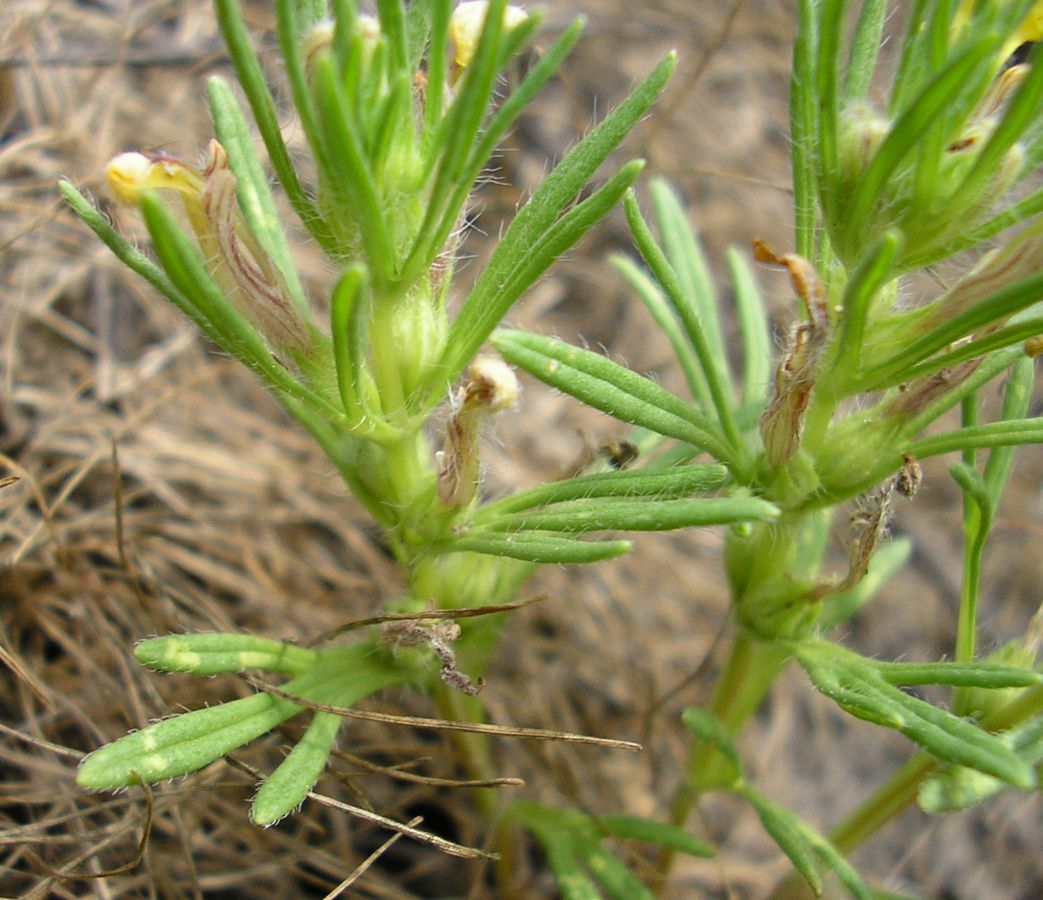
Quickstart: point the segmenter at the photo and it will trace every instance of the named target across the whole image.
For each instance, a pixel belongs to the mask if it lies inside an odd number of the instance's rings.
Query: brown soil
[[[204,0],[6,0],[0,13],[0,470],[20,480],[0,490],[0,895],[35,897],[324,896],[388,836],[317,802],[273,830],[256,829],[246,819],[253,779],[224,762],[154,791],[149,844],[138,850],[148,810],[143,791],[87,796],[73,782],[80,754],[171,711],[216,703],[253,690],[234,678],[203,680],[144,672],[129,653],[135,639],[168,632],[247,629],[282,639],[304,638],[375,611],[401,588],[372,528],[319,452],[245,371],[205,344],[179,315],[125,270],[61,204],[55,182],[64,175],[106,203],[100,177],[106,160],[123,149],[153,148],[194,159],[211,135],[203,99],[205,78],[229,70]],[[704,678],[659,701],[700,667],[728,615],[718,532],[640,537],[634,553],[609,565],[541,572],[523,592],[551,598],[514,616],[484,692],[492,720],[642,740],[642,755],[503,740],[496,743],[500,774],[525,778],[525,795],[599,812],[623,810],[662,817],[687,745],[677,714],[708,695]],[[617,1],[549,2],[551,30],[584,11],[591,24],[573,59],[504,151],[501,183],[487,186],[474,254],[552,161],[670,46],[681,50],[681,68],[658,109],[641,127],[628,148],[681,187],[720,274],[725,247],[762,237],[787,250],[790,232],[785,115],[793,4],[789,0]],[[856,855],[855,862],[883,888],[937,898],[1034,898],[1043,884],[1040,797],[1007,794],[968,816],[931,819],[913,810]],[[909,756],[906,741],[840,715],[790,671],[748,731],[743,746],[751,776],[764,791],[827,829]],[[913,567],[848,628],[851,645],[884,658],[931,659],[951,653],[959,572],[959,498],[940,465],[928,467],[925,488],[895,526],[918,541]],[[539,285],[512,315],[516,323],[594,343],[672,385],[668,348],[604,260],[629,242],[617,215]],[[460,777],[450,741],[400,727],[350,722],[322,792],[404,821],[423,814],[425,828],[479,847],[490,831],[466,791],[399,782],[366,770],[355,758],[441,777]],[[1043,469],[1038,451],[1021,453],[989,559],[983,641],[989,647],[1020,633],[1038,605],[1043,558],[1030,550],[1043,531],[1038,495]],[[489,490],[529,485],[567,465],[583,448],[577,427],[597,441],[622,434],[620,427],[530,383],[520,409],[501,429],[489,466]],[[748,809],[729,800],[710,800],[694,826],[722,850],[717,860],[680,863],[666,893],[676,897],[765,897],[788,866]],[[401,840],[348,890],[351,897],[495,897],[487,869]],[[554,891],[538,851],[518,846],[518,896],[549,897]],[[236,756],[269,771],[300,729],[294,722]],[[425,699],[391,691],[370,708],[430,716]],[[763,272],[761,280],[782,324],[793,302],[783,278]],[[300,259],[317,296],[331,274],[306,246]],[[269,35],[269,4],[248,3],[251,25]],[[121,227],[141,235],[131,216],[112,210]]]

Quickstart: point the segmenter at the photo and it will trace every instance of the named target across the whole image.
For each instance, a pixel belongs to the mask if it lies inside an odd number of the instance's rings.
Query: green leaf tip
[[[143,782],[151,783],[169,780],[197,770],[268,731],[297,712],[300,707],[264,694],[258,694],[243,699],[165,719],[98,749],[83,759],[77,774],[77,783],[87,790],[115,790]]]
[[[188,672],[199,675],[210,675],[254,669],[263,671],[301,674],[317,659],[318,652],[294,645],[247,634],[202,633],[198,634],[172,635],[140,641],[134,648],[134,656],[141,664],[153,669],[170,672]]]
[[[265,781],[257,793],[251,806],[250,818],[256,825],[265,826],[272,825],[291,813],[300,806],[324,769],[341,723],[341,718],[330,713],[318,712],[302,738],[279,766]]]
[[[712,846],[681,828],[641,816],[622,814],[609,814],[597,818],[597,823],[607,834],[618,838],[643,842],[667,848],[696,857],[711,858],[716,854]]]

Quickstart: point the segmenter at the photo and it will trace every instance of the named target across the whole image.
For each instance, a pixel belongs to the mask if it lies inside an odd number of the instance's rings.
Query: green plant
[[[600,561],[627,551],[628,542],[589,534],[730,525],[725,557],[734,621],[731,647],[709,709],[684,714],[695,743],[668,824],[516,802],[505,817],[540,841],[565,897],[643,897],[649,891],[602,842],[611,837],[658,844],[661,879],[675,850],[702,855],[712,849],[682,831],[695,804],[710,790],[731,790],[746,800],[813,890],[822,891],[824,866],[858,897],[871,891],[842,856],[918,796],[926,809],[964,808],[1003,788],[1036,789],[1043,692],[1032,635],[986,660],[976,650],[980,562],[1016,445],[1043,442],[1041,422],[1026,417],[1043,293],[1043,190],[1009,196],[1043,157],[1043,65],[1007,62],[1018,45],[1040,36],[1034,2],[915,2],[885,103],[873,102],[887,3],[866,0],[850,29],[847,0],[801,0],[791,102],[796,253],[757,246],[757,259],[789,271],[800,315],[773,370],[768,320],[742,256],[730,256],[743,353],[737,378],[724,340],[725,318],[681,203],[662,182],[651,187],[658,242],[630,189],[642,166],[632,161],[587,193],[593,174],[654,101],[673,64],[671,56],[557,166],[516,217],[455,317],[448,312],[456,249],[469,194],[504,132],[566,57],[580,30],[570,25],[498,107],[492,103],[500,74],[533,35],[540,19],[505,5],[380,0],[373,18],[349,1],[298,3],[278,0],[279,41],[293,100],[318,176],[306,186],[281,139],[273,101],[233,0],[216,0],[222,32],[275,174],[302,223],[339,272],[321,323],[303,289],[245,118],[228,84],[212,81],[210,101],[217,138],[201,168],[161,156],[123,155],[108,170],[116,196],[142,210],[157,261],[138,252],[68,183],[61,188],[77,213],[120,257],[195,321],[206,335],[253,369],[318,442],[383,531],[408,587],[355,643],[302,647],[251,635],[178,635],[139,643],[136,657],[153,669],[209,674],[258,670],[290,677],[252,697],[168,719],[98,750],[80,768],[83,787],[110,789],[187,774],[309,708],[310,729],[254,799],[253,820],[267,825],[295,809],[319,777],[347,707],[391,683],[432,690],[441,710],[481,732],[480,681],[505,622],[473,613],[504,610],[535,565]],[[892,781],[827,838],[756,789],[745,777],[736,739],[784,666],[794,659],[819,691],[859,718],[899,731],[923,749]],[[966,496],[964,589],[952,663],[885,663],[862,657],[825,636],[861,608],[906,559],[908,544],[885,541],[895,503],[917,491],[920,459],[953,452],[963,455],[951,472]],[[625,194],[627,216],[647,271],[626,257],[614,261],[672,344],[691,396],[685,398],[598,354],[534,334],[496,329],[515,300]],[[487,340],[512,364],[637,428],[644,451],[636,468],[577,476],[483,504],[478,483],[482,425],[515,402],[515,377],[500,359],[478,354]],[[927,303],[909,309],[900,302],[902,281],[926,266],[955,258],[964,275]],[[831,575],[826,553],[828,531],[850,501],[846,567]],[[994,422],[979,422],[982,387],[1005,374],[1004,405]],[[912,697],[902,686],[952,685],[951,711]],[[490,774],[488,749],[479,739],[460,746],[475,775]],[[962,256],[1016,224],[1023,230],[970,265]],[[958,406],[961,426],[923,437],[924,430]],[[434,414],[451,397],[441,450],[435,452]]]
[[[771,501],[781,515],[730,529],[725,556],[734,623],[730,649],[708,710],[690,709],[685,719],[696,740],[673,807],[673,824],[680,827],[707,791],[730,790],[745,798],[816,895],[824,889],[820,866],[835,873],[855,897],[872,892],[842,857],[917,798],[926,810],[968,807],[1001,789],[1037,790],[1043,686],[1037,659],[1039,623],[1015,644],[983,659],[976,645],[981,557],[1017,446],[1043,442],[1043,422],[1027,416],[1043,310],[1043,191],[1027,189],[1015,201],[1009,192],[1037,168],[1043,149],[1041,49],[1033,46],[1023,63],[1011,58],[1013,50],[1040,37],[1040,14],[1034,2],[913,3],[884,101],[874,101],[887,2],[866,0],[853,19],[846,0],[801,0],[791,95],[796,253],[778,253],[761,243],[757,259],[789,271],[800,311],[773,372],[769,368],[769,329],[756,287],[740,255],[730,257],[742,348],[742,371],[733,377],[719,301],[680,202],[664,183],[651,187],[659,243],[630,192],[626,212],[647,272],[628,258],[615,261],[672,344],[690,393],[686,399],[599,355],[531,334],[500,330],[492,341],[505,358],[552,386],[658,437],[659,451],[646,465],[653,470],[707,454],[729,471],[723,494]],[[903,733],[923,751],[826,839],[747,783],[734,740],[790,660],[801,666],[815,687],[851,715]],[[885,543],[896,504],[916,493],[922,459],[951,453],[962,455],[950,472],[965,495],[963,591],[951,662],[899,664],[864,658],[825,636],[865,604],[909,553],[905,542]],[[963,273],[927,303],[909,307],[901,301],[904,279],[946,259]],[[852,500],[845,539],[847,564],[834,574],[826,561],[827,533]],[[982,390],[1005,377],[1003,406],[993,421],[980,421]],[[927,684],[952,686],[950,709],[921,700],[901,688]],[[975,260],[964,255],[1016,223],[1024,227]],[[923,431],[956,407],[963,421],[923,437]],[[663,877],[671,860],[668,849],[660,859]]]
[[[320,444],[354,493],[381,526],[407,586],[357,642],[304,647],[247,634],[174,635],[144,641],[135,648],[136,659],[153,669],[207,675],[254,670],[290,678],[248,698],[165,719],[93,752],[81,765],[77,781],[86,789],[107,790],[189,774],[307,709],[314,713],[305,735],[260,788],[252,805],[253,821],[269,825],[298,807],[320,775],[347,707],[388,685],[405,684],[434,692],[444,714],[463,718],[467,731],[487,730],[474,697],[504,616],[475,617],[474,611],[502,612],[532,568],[540,563],[593,562],[626,551],[623,539],[584,539],[590,533],[623,529],[650,530],[774,517],[774,505],[752,497],[707,497],[726,477],[721,465],[693,465],[675,473],[606,472],[569,479],[482,505],[479,493],[479,441],[486,422],[515,403],[514,373],[498,359],[476,354],[517,298],[619,200],[643,167],[632,161],[587,191],[589,180],[656,98],[674,65],[672,55],[562,160],[516,216],[455,317],[448,312],[457,249],[470,194],[505,131],[566,58],[582,29],[579,21],[567,27],[508,96],[494,104],[502,72],[529,42],[541,19],[505,4],[380,1],[374,18],[348,0],[326,3],[277,2],[279,41],[293,102],[318,175],[306,186],[279,133],[275,105],[234,0],[217,0],[216,10],[229,53],[278,181],[304,226],[339,272],[321,321],[301,281],[247,122],[230,86],[216,77],[208,87],[216,136],[201,167],[162,155],[124,153],[108,165],[108,182],[117,199],[140,210],[152,240],[155,261],[136,249],[68,182],[61,189],[75,211],[119,257],[189,316],[209,338],[251,368]],[[464,744],[472,770],[488,770],[487,748]],[[448,401],[450,412],[438,453],[433,416]]]

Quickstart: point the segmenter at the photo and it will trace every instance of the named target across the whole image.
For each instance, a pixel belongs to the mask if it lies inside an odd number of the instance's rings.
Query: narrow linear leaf
[[[300,712],[301,706],[284,699],[261,693],[249,697],[162,720],[99,749],[84,759],[77,774],[77,783],[90,790],[113,790],[141,782],[165,781],[195,771],[263,734]],[[305,673],[283,685],[283,690],[318,703],[346,706],[367,695],[404,677],[366,642],[320,651],[321,659]]]
[[[750,785],[745,783],[739,786],[738,791],[756,810],[764,827],[818,896],[822,895],[824,884],[814,857],[819,858],[826,867],[836,875],[852,895],[860,900],[870,900],[874,895],[858,873],[830,841],[788,809],[773,802]]]
[[[728,354],[723,340],[718,307],[718,300],[712,276],[699,242],[698,237],[678,196],[666,181],[657,178],[652,181],[650,192],[663,250],[671,268],[677,275],[679,286],[695,311],[703,330],[708,348],[718,362],[725,380],[724,389],[730,388],[727,370]]]
[[[743,785],[740,789],[740,793],[753,807],[766,831],[791,862],[796,870],[807,882],[816,896],[822,896],[823,882],[817,868],[814,855],[794,814],[776,804],[748,785]]]
[[[675,356],[684,372],[689,391],[693,398],[708,396],[708,387],[697,357],[675,313],[654,281],[627,256],[615,255],[608,260],[627,280],[649,312],[657,327],[669,340]]]
[[[582,860],[612,900],[654,900],[654,896],[628,867],[614,855],[600,845],[593,845]]]
[[[1020,344],[1043,333],[1043,316],[1024,319],[1017,318],[1010,324],[979,338],[960,344],[954,349],[931,357],[909,368],[906,373],[908,380],[924,378],[963,362],[985,356],[998,350]]]
[[[454,372],[473,356],[508,312],[511,305],[566,251],[576,243],[609,212],[638,177],[645,163],[638,160],[626,164],[600,188],[565,212],[528,246],[516,248],[517,255],[511,266],[497,283],[495,294],[481,307],[471,307],[471,299],[480,288],[477,284],[450,329],[447,341],[447,365]]]
[[[1035,364],[1032,359],[1025,357],[1017,360],[1011,368],[1004,391],[1003,403],[1000,419],[1005,421],[1021,419],[1027,416],[1030,408],[1035,377]],[[997,508],[1003,495],[1013,462],[1014,447],[1004,447],[991,450],[983,475],[983,479],[993,508]]]
[[[758,287],[745,255],[734,248],[729,248],[727,253],[743,349],[743,365],[742,388],[743,403],[747,405],[761,403],[766,399],[771,382],[771,371],[773,352],[768,316]]]
[[[388,38],[391,46],[392,56],[389,69],[399,71],[408,70],[409,62],[409,44],[406,20],[406,12],[402,0],[383,0],[377,3],[377,12],[380,23],[381,32]]]
[[[908,104],[910,96],[922,86],[924,70],[931,60],[931,54],[924,47],[929,29],[924,27],[927,16],[926,9],[929,3],[936,8],[930,0],[912,0],[910,11],[910,19],[901,43],[901,53],[896,72],[892,82],[894,87],[891,93],[888,115],[892,117]]]
[[[547,855],[547,862],[563,900],[604,900],[600,892],[587,874],[583,871],[570,846],[560,841],[549,838],[541,842]]]
[[[249,230],[280,271],[298,311],[307,321],[311,321],[311,310],[289,247],[268,181],[256,151],[250,129],[230,86],[222,78],[214,76],[208,82],[208,95],[217,137],[228,153],[229,161],[237,182],[237,198]]]
[[[846,70],[844,76],[843,95],[848,102],[865,98],[869,90],[878,55],[881,50],[883,29],[889,6],[888,0],[868,0],[861,9],[851,46]]]
[[[299,706],[262,694],[166,719],[139,731],[134,732],[88,755],[81,764],[77,774],[77,784],[89,790],[114,790],[138,783],[165,781],[197,770],[263,734],[300,711]]]
[[[795,655],[818,689],[856,716],[895,729],[942,760],[972,767],[1016,786],[1028,789],[1036,785],[1034,772],[1001,739],[966,720],[906,693],[886,681],[872,663],[845,649],[823,640],[796,644]]]
[[[363,295],[365,289],[366,271],[362,266],[356,265],[345,269],[334,288],[331,298],[331,334],[338,389],[341,401],[350,420],[364,419],[363,406],[360,396],[360,385],[365,354],[367,320]]]
[[[908,737],[943,760],[969,766],[1025,790],[1033,789],[1037,784],[1033,768],[1027,764],[999,738],[964,720],[917,698],[911,697],[892,687],[893,692],[900,697],[907,715],[907,724],[899,730]]]
[[[448,57],[448,26],[451,14],[451,0],[434,0],[429,4],[410,4],[411,12],[420,8],[426,9],[430,17],[429,50],[427,61],[428,71],[428,86],[424,109],[423,132],[423,146],[425,151],[429,151],[431,142],[437,132],[444,113],[446,76]]]
[[[894,276],[895,266],[904,243],[901,233],[893,228],[880,237],[866,252],[848,280],[842,300],[842,318],[835,360],[831,368],[834,376],[847,372],[859,373],[862,368],[861,352],[864,344],[866,325],[875,296]]]
[[[490,313],[483,317],[485,336],[501,321],[506,311],[509,297],[511,303],[526,290],[567,250],[573,246],[611,210],[637,179],[646,164],[641,160],[632,160],[624,165],[586,198],[574,204],[555,221],[525,253],[519,256],[518,263],[504,280],[493,309],[501,311],[496,315]]]
[[[669,54],[656,68],[618,107],[565,156],[515,217],[453,324],[444,360],[443,381],[453,381],[506,311],[502,309],[492,317],[489,313],[490,305],[497,305],[501,285],[533,246],[538,245],[552,224],[573,201],[606,158],[636,124],[656,98],[676,64],[676,54]]]
[[[712,846],[683,829],[672,825],[643,817],[623,814],[611,814],[598,817],[597,823],[607,834],[618,838],[638,841],[663,847],[697,857],[710,858],[716,854]]]
[[[753,497],[720,498],[636,500],[617,499],[568,501],[548,508],[505,514],[482,521],[485,527],[511,531],[527,530],[583,533],[608,530],[659,531],[690,527],[729,524],[739,522],[771,520],[779,515],[779,509],[769,502]]]
[[[468,551],[544,564],[576,564],[597,562],[621,555],[630,549],[630,542],[621,540],[607,541],[583,541],[550,534],[539,534],[531,532],[515,533],[492,532],[475,529],[449,543],[432,545],[424,550],[431,553],[461,552]]]
[[[564,62],[579,35],[583,24],[574,21],[542,55],[523,80],[509,95],[484,129],[468,144],[463,144],[465,165],[454,172],[444,169],[439,172],[417,240],[408,255],[403,271],[403,280],[407,282],[443,247],[457,224],[460,211],[465,204],[483,168],[487,166],[507,129]],[[425,148],[432,160],[439,155],[444,159],[449,151],[444,142],[455,130],[453,121],[442,119],[442,107],[438,105],[444,85],[433,95],[435,72],[433,68],[428,75],[429,92],[425,107]],[[501,53],[503,60],[509,59],[512,51],[528,41],[539,26],[542,16],[537,12],[530,12],[526,21],[511,31]],[[434,66],[438,57],[438,49],[433,40],[428,66]],[[456,109],[455,103],[448,114]]]
[[[218,24],[234,67],[237,80],[243,88],[275,172],[299,218],[323,249],[330,253],[334,245],[328,229],[301,185],[294,166],[281,134],[274,101],[268,89],[260,63],[251,45],[249,35],[242,18],[238,0],[216,0],[215,5]]]
[[[813,113],[817,119],[815,134],[817,142],[811,151],[817,154],[819,171],[825,173],[827,177],[838,171],[839,149],[837,138],[840,134],[840,91],[839,86],[841,54],[840,39],[844,29],[841,24],[847,8],[847,0],[822,0],[812,14],[818,21],[815,38],[813,70],[809,74],[813,80],[809,90]]]
[[[478,141],[471,147],[467,179],[473,180],[496,150],[505,134],[517,118],[550,79],[556,74],[578,40],[586,21],[582,16],[573,20],[549,47],[540,50],[539,57],[521,82],[504,101],[481,134]],[[528,24],[535,30],[542,22],[541,14],[530,11]]]
[[[432,20],[436,14],[433,8],[442,5],[442,0],[420,4],[412,3],[407,4],[405,11],[406,21],[406,30],[408,38],[408,57],[406,63],[406,71],[417,71],[424,63],[424,52],[429,42],[432,38],[431,29]]]
[[[798,820],[798,826],[808,844],[826,867],[837,876],[840,881],[857,900],[873,900],[876,896],[856,870],[829,840],[802,820]]]
[[[933,684],[988,688],[1028,687],[1043,682],[1043,673],[988,662],[907,664],[903,663],[875,663],[875,670],[891,685],[916,685]]]
[[[712,423],[678,398],[650,380],[597,354],[576,348],[557,340],[516,331],[499,331],[492,337],[493,344],[508,361],[519,366],[546,383],[576,397],[589,405],[621,420],[708,450],[719,459],[726,462],[730,455],[723,440],[715,431]]]
[[[682,324],[698,360],[701,372],[705,379],[707,395],[694,397],[702,413],[715,412],[721,430],[730,446],[737,450],[744,446],[733,413],[735,403],[726,356],[722,348],[713,346],[710,328],[704,318],[710,315],[717,318],[713,298],[696,298],[688,294],[663,250],[656,242],[647,223],[643,217],[635,196],[632,191],[626,198],[625,209],[628,223],[639,251],[660,285]],[[684,221],[673,226],[688,229]],[[689,263],[697,269],[697,264]],[[705,309],[713,309],[712,314]]]
[[[366,47],[366,41],[359,27],[357,6],[354,0],[333,0],[332,5],[334,26],[331,46],[338,72],[346,95],[356,101],[360,92],[360,84],[365,63],[373,64],[377,52],[375,46],[370,53]]]
[[[468,151],[475,143],[492,94],[498,71],[504,33],[504,17],[507,0],[490,0],[486,7],[482,28],[472,58],[454,92],[450,105],[443,118],[434,142],[438,164],[429,201],[429,221],[432,214],[440,214],[450,193],[465,169],[468,159]],[[430,222],[425,221],[420,233],[428,233]]]
[[[476,521],[482,521],[490,517],[572,500],[614,497],[633,497],[650,496],[667,499],[709,491],[721,486],[727,479],[728,471],[723,465],[678,465],[662,471],[649,471],[634,469],[580,476],[546,484],[533,489],[517,493],[481,507]]]
[[[211,675],[253,669],[297,675],[302,673],[317,660],[317,651],[248,634],[214,633],[194,634],[172,635],[140,641],[134,648],[134,656],[141,664],[156,670],[172,672],[189,672],[199,675]]]
[[[918,796],[918,803],[925,812],[934,813],[962,810],[979,804],[1010,786],[1003,781],[970,768],[959,766],[948,766],[922,784]],[[1037,766],[1043,759],[1043,715],[1001,734],[999,738],[1009,745],[1027,764]]]
[[[1039,443],[1043,442],[1043,420],[1030,418],[989,423],[962,429],[913,442],[908,448],[919,460],[931,456],[973,448],[997,447]]]
[[[391,280],[398,261],[392,246],[377,185],[365,154],[364,143],[330,53],[319,54],[314,64],[314,81],[318,116],[325,127],[321,133],[325,156],[331,169],[327,172],[328,188],[337,193],[346,207],[355,210],[352,216],[367,222],[361,236],[366,250],[366,256],[375,278]]]
[[[842,682],[837,671],[827,663],[810,659],[798,650],[797,655],[800,663],[807,673],[816,689],[837,703],[848,712],[856,717],[891,729],[900,730],[908,723],[902,710],[873,693],[854,689]]]
[[[817,3],[813,0],[797,0],[798,27],[794,45],[789,108],[792,177],[794,196],[794,218],[797,253],[809,260],[815,259],[816,213],[819,205],[816,172],[819,123],[817,113],[816,80],[815,76],[818,38],[816,23]]]
[[[362,136],[367,140],[365,149],[369,160],[369,166],[376,184],[386,183],[395,176],[388,171],[393,148],[402,151],[396,140],[413,129],[413,82],[407,72],[400,72],[393,79],[385,99],[378,109],[374,122],[369,125],[368,134]]]
[[[684,727],[700,740],[714,745],[727,759],[734,766],[736,777],[741,777],[742,769],[742,763],[736,746],[732,738],[724,727],[715,717],[705,710],[695,707],[688,707],[683,712],[681,717]]]
[[[285,759],[265,781],[257,793],[251,806],[251,818],[255,824],[265,826],[273,824],[290,813],[301,804],[323,771],[342,721],[340,717],[333,714],[319,711],[315,715],[304,735]]]

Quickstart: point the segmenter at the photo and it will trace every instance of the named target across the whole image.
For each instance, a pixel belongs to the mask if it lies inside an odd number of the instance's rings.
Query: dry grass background
[[[372,531],[321,455],[245,372],[203,343],[180,317],[125,271],[60,204],[55,184],[60,175],[99,195],[103,164],[120,150],[147,147],[193,159],[209,138],[203,79],[228,70],[206,0],[4,0],[0,22],[0,473],[20,476],[0,499],[0,895],[35,897],[322,897],[387,836],[317,802],[277,828],[262,831],[247,824],[251,779],[224,762],[155,791],[150,841],[137,857],[147,807],[141,791],[94,797],[76,789],[73,772],[80,754],[172,710],[218,702],[251,691],[233,678],[201,680],[142,672],[129,653],[136,638],[176,631],[250,629],[282,639],[304,638],[374,610],[400,586]],[[687,744],[676,722],[681,707],[705,699],[705,682],[690,684],[660,707],[657,701],[698,667],[726,616],[725,591],[718,568],[719,534],[703,532],[642,539],[624,560],[578,571],[545,570],[524,591],[551,599],[514,616],[484,694],[493,720],[644,740],[643,755],[498,741],[500,772],[527,780],[526,795],[589,809],[661,814]],[[631,142],[655,173],[676,180],[695,211],[716,264],[725,246],[759,236],[788,247],[785,96],[793,13],[791,0],[628,2],[621,0],[551,0],[551,29],[582,11],[590,14],[589,32],[561,77],[504,151],[501,183],[487,187],[473,253],[566,146],[667,48],[680,48],[682,65],[662,104]],[[1043,884],[1040,798],[1009,795],[962,819],[930,819],[914,811],[856,855],[858,863],[887,887],[939,898],[1037,898]],[[825,828],[834,823],[907,755],[906,742],[840,716],[791,672],[753,723],[744,745],[757,784]],[[916,503],[903,508],[896,528],[918,540],[912,571],[850,626],[850,640],[866,652],[927,660],[951,648],[958,572],[958,498],[936,465]],[[431,830],[480,847],[486,831],[464,791],[390,780],[358,762],[411,766],[419,774],[458,778],[450,743],[429,734],[351,721],[343,731],[341,755],[320,785],[323,792],[401,819],[422,815]],[[668,349],[603,261],[628,242],[618,218],[570,256],[517,309],[515,322],[594,342],[671,383]],[[1022,453],[990,558],[985,646],[1018,634],[1039,604],[1041,454]],[[529,484],[566,466],[582,449],[578,427],[597,440],[620,434],[615,425],[531,384],[519,411],[504,423],[490,465],[489,490]],[[764,896],[787,867],[743,807],[713,800],[697,826],[722,848],[719,860],[682,863],[667,893],[676,898]],[[495,897],[488,871],[402,840],[350,889],[353,897]],[[554,895],[537,851],[519,846],[519,897]],[[250,765],[271,769],[301,726],[293,722],[239,754]],[[424,699],[389,691],[369,707],[430,715]],[[301,259],[317,297],[331,275],[306,246]],[[784,281],[770,274],[761,278],[780,318],[790,302]],[[268,4],[249,2],[248,17],[270,52]],[[113,211],[121,226],[136,231],[132,217]]]

